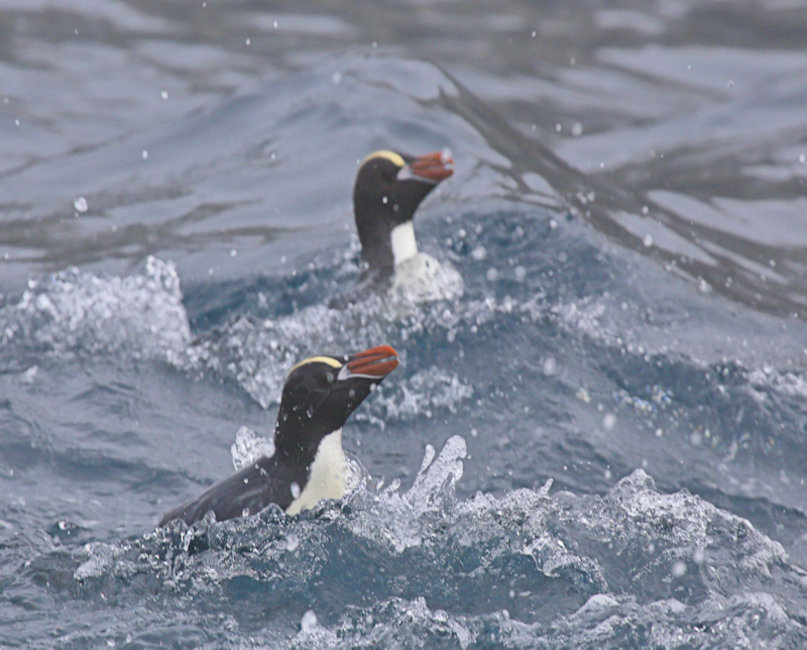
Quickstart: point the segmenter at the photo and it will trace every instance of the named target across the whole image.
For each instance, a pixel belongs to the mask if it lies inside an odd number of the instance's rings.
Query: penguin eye
[[[390,184],[397,180],[397,176],[399,168],[387,161],[383,161],[383,163],[376,166],[380,174],[381,178],[385,183]]]

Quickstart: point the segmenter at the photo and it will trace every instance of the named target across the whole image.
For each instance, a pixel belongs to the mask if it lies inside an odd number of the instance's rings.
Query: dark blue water
[[[2,647],[519,647],[804,647],[807,643],[807,289],[807,112],[806,10],[797,4],[655,3],[456,3],[266,8],[251,2],[7,2],[0,2],[0,624]],[[271,433],[283,378],[293,362],[316,353],[345,353],[382,343],[396,347],[403,363],[349,420],[344,445],[363,470],[359,486],[345,498],[290,519],[274,508],[241,520],[153,528],[162,514],[225,476]],[[380,294],[336,310],[326,305],[359,278],[359,254],[349,198],[358,159],[385,146],[418,153],[450,148],[457,171],[426,200],[415,221],[421,248],[439,261],[425,290]]]

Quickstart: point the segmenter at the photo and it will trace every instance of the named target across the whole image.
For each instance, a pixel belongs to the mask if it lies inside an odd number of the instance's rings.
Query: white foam
[[[439,300],[452,300],[460,297],[464,290],[464,285],[461,275],[449,262],[439,262],[429,254],[415,252],[396,265],[393,284],[390,297],[394,300],[406,305]]]

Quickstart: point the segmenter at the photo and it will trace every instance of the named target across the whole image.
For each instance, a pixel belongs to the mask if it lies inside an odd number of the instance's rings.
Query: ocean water
[[[799,2],[520,2],[292,3],[0,0],[0,636],[0,647],[426,648],[801,648],[807,646],[807,114],[807,9]],[[380,343],[395,346],[403,363],[348,421],[343,441],[361,476],[351,494],[293,518],[273,508],[240,520],[154,527],[162,515],[270,446],[277,401],[287,368],[316,353],[347,353]],[[449,148],[457,169],[422,205],[415,222],[421,249],[430,255],[430,282],[333,309],[328,300],[356,283],[360,266],[350,198],[357,161],[372,150],[391,147],[415,154]]]

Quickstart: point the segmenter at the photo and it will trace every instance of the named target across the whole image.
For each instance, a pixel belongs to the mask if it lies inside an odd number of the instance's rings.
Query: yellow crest
[[[323,363],[337,369],[341,368],[343,364],[333,358],[325,356],[315,356],[303,360],[295,364],[289,371],[288,375],[289,375],[301,366],[313,363]]]
[[[362,160],[360,167],[373,158],[383,158],[390,161],[398,167],[404,167],[406,163],[405,162],[401,155],[393,151],[387,150],[381,150],[371,153]]]

